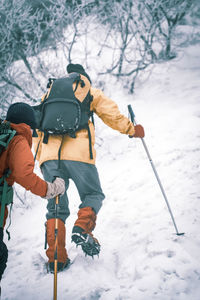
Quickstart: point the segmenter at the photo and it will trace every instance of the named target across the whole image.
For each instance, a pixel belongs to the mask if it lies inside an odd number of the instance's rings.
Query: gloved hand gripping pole
[[[175,222],[175,220],[170,207],[167,197],[162,184],[159,177],[154,164],[151,157],[146,144],[144,140],[144,138],[140,138],[144,147],[146,153],[153,170],[154,173],[160,188],[163,196],[167,205],[171,218],[175,228],[177,236],[178,235],[184,235],[184,233],[179,233],[177,226]],[[135,125],[137,125],[137,123],[135,119],[135,115],[131,106],[132,105],[128,105],[128,109],[132,123]]]

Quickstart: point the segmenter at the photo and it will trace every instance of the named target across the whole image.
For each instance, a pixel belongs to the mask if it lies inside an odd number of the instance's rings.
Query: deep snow
[[[200,300],[200,238],[199,234],[200,222],[200,190],[199,186],[200,176],[199,160],[200,156],[200,45],[194,45],[182,50],[177,59],[154,67],[153,71],[146,82],[138,85],[134,95],[129,95],[117,85],[104,92],[117,102],[122,112],[127,115],[127,104],[132,104],[138,122],[144,126],[146,134],[145,140],[167,195],[177,225],[180,232],[184,231],[186,235],[177,237],[168,210],[141,142],[139,139],[130,139],[110,129],[100,121],[96,119],[97,145],[97,165],[106,199],[98,217],[97,226],[94,233],[102,244],[100,257],[93,260],[86,256],[71,243],[70,236],[72,227],[75,220],[79,202],[78,194],[73,184],[70,185],[69,194],[71,214],[66,223],[68,255],[74,262],[69,270],[58,274],[58,300],[65,300],[148,300]],[[46,273],[44,263],[46,259],[44,245],[45,200],[26,192],[26,198],[24,206],[16,196],[12,214],[11,239],[8,243],[6,235],[4,239],[9,249],[9,257],[8,266],[2,280],[2,300],[48,300],[53,298],[53,275]],[[16,185],[19,194],[24,198],[24,190]],[[36,172],[41,175],[37,165]]]

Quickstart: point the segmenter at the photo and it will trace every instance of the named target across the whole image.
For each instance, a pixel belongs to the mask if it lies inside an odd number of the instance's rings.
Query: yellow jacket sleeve
[[[104,95],[104,94],[101,90],[93,88],[91,88],[91,95],[93,96],[93,100],[91,104],[91,110],[95,112],[102,120],[104,123],[113,129],[118,131],[123,134],[132,135],[135,133],[134,125],[133,124],[127,117],[120,113],[119,109],[116,103]]]

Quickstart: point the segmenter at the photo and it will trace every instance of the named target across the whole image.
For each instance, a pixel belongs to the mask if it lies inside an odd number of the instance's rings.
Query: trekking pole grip
[[[132,107],[129,103],[128,108],[128,109],[130,116],[131,120],[133,124],[135,123],[136,125],[135,119],[135,115],[133,111]]]

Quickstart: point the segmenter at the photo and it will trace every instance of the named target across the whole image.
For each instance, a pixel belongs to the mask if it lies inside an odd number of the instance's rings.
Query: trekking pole
[[[58,263],[57,258],[57,254],[58,238],[58,219],[57,215],[58,211],[59,197],[59,195],[56,196],[55,207],[55,240],[54,257],[54,300],[57,300],[57,265]]]
[[[167,197],[161,182],[155,167],[149,152],[146,144],[143,138],[141,138],[142,143],[144,147],[146,153],[148,157],[149,161],[151,165],[156,178],[160,188],[163,196],[167,205],[170,215],[176,231],[176,233],[179,237],[179,235],[184,235],[184,233],[179,233],[177,226],[175,222],[175,220],[170,207]],[[135,118],[135,114],[134,113],[131,105],[129,103],[128,108],[128,109],[131,119],[132,123],[135,125],[137,125]]]

